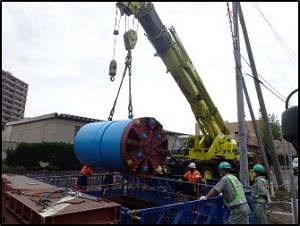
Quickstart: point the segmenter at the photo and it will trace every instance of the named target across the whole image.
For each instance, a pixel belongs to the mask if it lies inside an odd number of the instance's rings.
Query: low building
[[[81,127],[88,123],[105,121],[107,120],[102,120],[72,115],[68,114],[52,113],[30,118],[24,118],[18,121],[9,122],[5,124],[4,130],[2,133],[2,160],[6,160],[6,151],[9,149],[16,149],[19,143],[23,142],[30,143],[55,142],[61,142],[73,144],[75,137],[77,133]],[[167,134],[169,150],[176,136],[182,134],[166,130]]]
[[[99,122],[104,120],[94,119],[67,114],[52,113],[40,116],[31,118],[25,118],[18,121],[8,122],[5,126],[2,139],[3,141],[24,142],[30,143],[53,142],[58,142],[73,143],[76,134],[82,126],[88,123],[95,122]]]
[[[258,141],[252,121],[246,121],[245,123],[246,127],[247,139],[247,145],[251,147],[255,147],[259,148]],[[276,153],[277,151],[278,155],[287,155],[288,153],[287,149],[288,151],[287,143],[289,142],[281,141],[274,141],[275,145]],[[227,123],[227,126],[230,132],[230,133],[229,137],[232,138],[236,139],[238,143],[238,122],[229,122],[231,123]],[[297,156],[297,153],[293,146],[292,149],[292,156]]]

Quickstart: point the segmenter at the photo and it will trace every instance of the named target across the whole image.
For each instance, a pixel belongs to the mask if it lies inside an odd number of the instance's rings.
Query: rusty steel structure
[[[121,218],[121,205],[106,199],[100,198],[96,198],[87,194],[76,192],[70,189],[56,187],[21,175],[16,175],[2,174],[2,224],[84,224],[82,223],[89,224],[95,223],[102,224],[108,224],[120,222]]]
[[[89,177],[87,188],[85,192],[79,192],[76,188],[74,181],[75,174],[70,173],[66,174],[59,172],[37,172],[35,173],[25,173],[24,176],[16,175],[2,174],[2,224],[79,224],[83,223],[88,224],[221,224],[229,217],[229,209],[223,202],[222,196],[217,196],[205,201],[199,200],[199,196],[206,194],[215,183],[214,181],[208,181],[204,184],[193,184],[199,192],[196,197],[184,193],[183,184],[190,182],[175,180],[171,178],[159,177],[143,178],[117,172],[94,174]],[[249,189],[245,188],[245,192],[251,211],[249,217],[250,223],[252,220],[252,215],[253,207],[251,202]],[[106,176],[113,176],[113,181],[108,183]]]

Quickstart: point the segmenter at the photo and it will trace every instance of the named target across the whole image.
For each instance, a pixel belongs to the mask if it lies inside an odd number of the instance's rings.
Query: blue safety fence
[[[197,198],[199,197],[191,197],[178,190],[178,183],[182,184],[187,182],[175,180],[171,178],[162,178],[158,177],[146,178],[140,178],[127,175],[122,175],[118,173],[102,173],[93,175],[88,177],[88,190],[84,193],[97,197],[107,197],[105,198],[127,196],[136,198],[136,200],[147,200],[157,204],[157,206],[138,209],[132,209],[122,206],[122,219],[120,224],[133,224],[137,223],[142,224],[222,224],[228,219],[230,212],[229,208],[223,203],[222,196],[214,197],[204,201]],[[30,175],[30,177],[48,184],[59,187],[68,188],[73,188],[78,176],[77,174],[69,175],[64,175],[54,176],[56,175],[41,176],[37,175]],[[197,184],[197,189],[202,192],[197,195],[206,195],[209,190],[213,187],[216,182],[204,184]],[[250,188],[245,188],[245,192],[251,211],[249,218],[251,224],[253,222],[252,215],[253,209],[253,205],[250,194]],[[106,184],[108,176],[111,176],[113,179],[111,184]]]
[[[176,186],[176,182],[173,180],[161,178],[135,178],[135,189],[131,192],[134,197],[142,199],[150,200],[157,203],[161,204],[161,205],[174,203],[175,202],[176,190],[175,192]]]
[[[215,197],[205,201],[201,201],[194,197],[191,201],[189,196],[178,193],[177,188],[178,180],[167,178],[162,178],[154,177],[152,178],[131,178],[131,180],[127,180],[128,185],[123,194],[137,198],[141,200],[149,200],[160,204],[160,206],[131,211],[129,210],[123,211],[124,219],[131,224],[135,222],[157,224],[205,224],[220,224],[224,222],[229,218],[230,210],[223,202],[222,196]],[[251,212],[249,219],[250,223],[253,223],[253,204],[251,198],[251,192],[250,188],[244,188],[248,204],[249,204]],[[206,184],[198,184],[202,193],[199,195],[206,195],[211,188],[217,183],[213,181]],[[183,184],[188,182],[179,182]],[[181,200],[185,200],[185,202],[180,202]]]
[[[152,177],[150,178],[132,178],[131,183],[132,192],[131,195],[138,198],[145,199],[149,199],[160,204],[169,204],[173,203],[198,199],[202,195],[206,195],[211,188],[216,184],[216,182],[198,183],[199,184],[175,180],[171,178]],[[188,193],[182,188],[188,188],[188,186],[193,186],[196,196]]]
[[[53,186],[65,188],[73,188],[75,183],[76,183],[77,179],[77,177],[76,176],[72,176],[68,175],[69,176],[42,176],[32,177],[35,179],[51,185]]]
[[[137,222],[141,224],[223,224],[223,217],[226,210],[223,205],[222,197],[218,196],[205,201],[201,200],[197,200],[193,201],[177,203],[138,210],[131,211],[127,210],[123,212],[125,222],[120,223],[132,224]]]
[[[66,175],[62,174],[57,174],[59,175],[52,173],[45,174],[43,173],[28,173],[23,175],[33,179],[49,184],[53,186],[65,188],[73,188],[75,183],[76,183],[77,178],[76,174],[71,175],[69,174]]]
[[[121,222],[119,223],[124,224],[133,224],[133,220],[134,220],[131,214],[130,215],[131,210],[128,208],[122,206],[121,209]]]
[[[123,211],[122,220],[123,221],[119,223],[128,224],[133,224],[137,222],[141,224],[223,224],[228,218],[230,213],[230,209],[224,204],[222,196],[217,196],[204,201],[197,200],[185,202],[182,202],[164,205],[136,210],[129,210]],[[251,210],[249,217],[250,224],[254,223],[253,222],[251,199],[247,196],[247,200]]]
[[[66,188],[73,188],[78,178],[78,172],[72,172],[58,173],[54,172],[50,173],[31,172],[29,173],[24,173],[23,175],[33,179],[35,179],[54,186]],[[93,174],[92,176],[88,176],[88,187],[94,188],[92,186],[103,185],[105,184],[105,177],[109,175],[111,175],[114,179],[115,180],[111,183],[117,184],[115,183],[122,183],[122,181],[117,178],[121,178],[119,174],[111,173],[112,174],[106,173],[102,173],[100,174]]]

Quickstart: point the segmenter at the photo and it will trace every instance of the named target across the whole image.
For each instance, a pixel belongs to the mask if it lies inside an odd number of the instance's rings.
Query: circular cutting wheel
[[[143,118],[133,119],[124,130],[121,140],[121,156],[125,164],[132,173],[140,177],[147,177],[154,176],[164,164],[168,154],[168,140],[161,124],[154,118],[145,117]]]
[[[141,177],[151,177],[158,173],[163,167],[169,152],[168,149],[168,140],[166,134],[161,124],[154,118],[148,117],[140,118],[126,120],[99,122],[90,123],[83,126],[78,132],[75,138],[74,145],[74,149],[76,157],[83,165],[87,165],[93,168],[99,168],[114,172],[121,172]]]

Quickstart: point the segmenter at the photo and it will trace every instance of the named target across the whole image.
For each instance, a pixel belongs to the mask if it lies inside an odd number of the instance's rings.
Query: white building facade
[[[50,113],[45,115],[40,116],[31,118],[25,118],[18,121],[11,122],[7,122],[2,133],[2,160],[6,159],[6,151],[9,149],[14,149],[22,142],[31,143],[54,142],[60,142],[73,144],[76,134],[82,126],[88,123],[104,121],[101,120],[83,117],[67,114]]]

